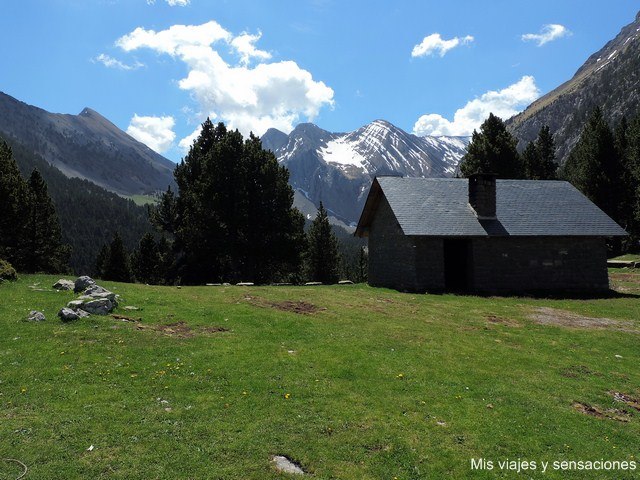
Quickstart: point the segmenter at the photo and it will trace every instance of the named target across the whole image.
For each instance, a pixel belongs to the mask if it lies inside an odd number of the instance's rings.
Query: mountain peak
[[[370,126],[376,126],[385,128],[390,129],[396,129],[397,127],[391,123],[383,119],[377,119],[369,123]]]
[[[92,109],[88,107],[85,107],[79,114],[79,116],[101,116],[99,113]]]

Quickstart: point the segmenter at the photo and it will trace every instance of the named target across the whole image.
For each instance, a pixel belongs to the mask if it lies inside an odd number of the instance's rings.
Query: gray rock
[[[306,281],[305,286],[316,286],[323,285],[323,283],[321,282],[307,282]]]
[[[81,318],[84,318],[89,316],[91,315],[87,312],[81,309],[77,309],[79,310],[76,310],[76,314]]]
[[[68,308],[74,310],[74,311],[80,308],[84,305],[84,300],[77,299],[79,300],[75,300],[68,302],[67,307]]]
[[[352,285],[353,283],[353,281],[349,280],[341,280],[337,283],[340,285]]]
[[[108,290],[103,287],[95,283],[90,285],[84,290],[83,294],[86,295],[93,296],[94,294],[109,293],[110,293]]]
[[[40,322],[46,320],[46,318],[43,312],[32,310],[29,314],[27,319],[30,321]]]
[[[114,308],[113,303],[107,298],[102,298],[100,299],[96,299],[85,301],[81,309],[91,314],[102,315],[106,315],[110,313]]]
[[[300,467],[284,456],[277,455],[272,457],[272,462],[277,470],[281,472],[302,475],[306,474]]]
[[[254,283],[250,282],[240,282],[235,285],[239,286],[254,286]]]
[[[87,289],[90,285],[94,285],[95,281],[90,277],[86,276],[80,276],[75,280],[74,287],[74,292],[77,293],[81,292]]]
[[[53,286],[54,289],[61,291],[66,291],[73,290],[75,286],[74,282],[69,280],[63,279],[59,279]]]
[[[61,309],[58,313],[58,315],[63,322],[68,322],[76,320],[80,318],[80,316],[74,310],[65,307]]]
[[[105,298],[110,300],[115,305],[113,306],[117,305],[117,295],[112,292],[107,291],[100,293],[96,293],[89,295],[84,295],[78,298],[90,297],[88,298],[92,299],[101,299]]]

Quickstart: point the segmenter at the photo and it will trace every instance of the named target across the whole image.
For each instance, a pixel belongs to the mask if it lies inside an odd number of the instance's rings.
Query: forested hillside
[[[133,249],[144,234],[151,229],[146,209],[135,204],[88,181],[75,178],[68,178],[57,169],[19,143],[6,138],[13,151],[13,155],[24,177],[27,178],[35,167],[39,170],[47,184],[49,193],[55,205],[62,229],[63,242],[72,246],[70,265],[76,274],[93,274],[95,259],[101,246],[111,240],[115,231],[119,231],[127,248]]]

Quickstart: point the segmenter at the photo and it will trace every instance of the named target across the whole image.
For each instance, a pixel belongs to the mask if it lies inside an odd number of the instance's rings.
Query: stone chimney
[[[488,219],[496,219],[496,174],[474,174],[469,177],[468,184],[468,189],[469,203],[475,211],[479,220]]]

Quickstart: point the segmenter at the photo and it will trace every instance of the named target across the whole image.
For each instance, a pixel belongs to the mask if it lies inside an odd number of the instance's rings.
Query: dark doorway
[[[470,286],[471,248],[471,241],[467,239],[444,239],[444,258],[445,280],[445,289],[448,291],[463,291],[468,290]]]

